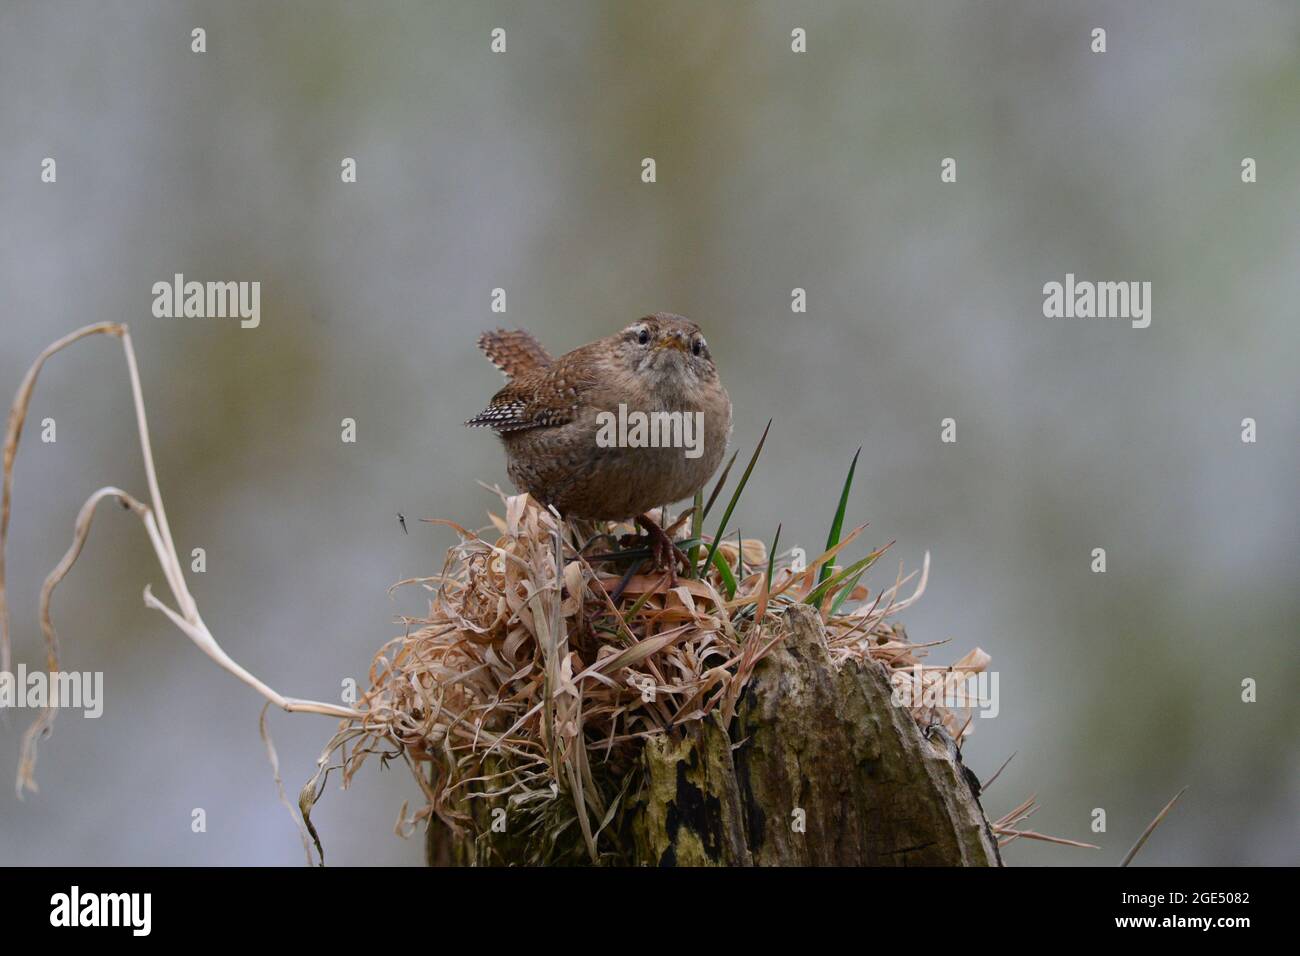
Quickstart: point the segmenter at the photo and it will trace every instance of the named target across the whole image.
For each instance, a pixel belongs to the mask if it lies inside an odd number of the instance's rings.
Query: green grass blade
[[[738,452],[735,452],[723,470],[708,500],[701,513],[701,523],[707,517],[715,502],[719,495],[721,490],[725,483],[730,471],[736,460]]]
[[[778,523],[773,542],[769,554],[769,559],[767,569],[767,586],[770,591],[774,570],[774,565],[775,557],[779,543],[782,524]]]
[[[714,552],[712,558],[712,562],[721,575],[728,600],[734,598],[738,586],[737,580],[722,554]]]
[[[890,545],[886,545],[851,565],[832,577],[821,583],[806,597],[803,603],[818,606],[825,595],[852,575],[859,575],[872,565]]]
[[[623,613],[625,623],[630,627],[636,615],[644,605],[650,596],[656,592],[648,590],[637,598],[629,609]]]
[[[699,541],[701,537],[704,516],[702,507],[703,497],[702,489],[696,491],[693,501],[693,510],[691,522],[691,536],[697,542],[688,549],[689,576],[693,578],[698,576]]]
[[[830,616],[834,616],[849,597],[863,575],[866,569],[856,575],[849,581],[847,585],[838,592],[833,602],[829,612]]]
[[[606,561],[617,560],[644,559],[654,556],[649,548],[636,548],[631,549],[587,555],[586,560],[593,564]],[[700,546],[703,541],[699,538],[692,538],[684,541],[675,542],[679,548],[689,549]]]
[[[761,452],[773,421],[769,419],[762,436],[742,476],[738,485],[729,502],[710,547],[705,560],[706,569],[714,561],[714,557],[721,540],[727,524],[744,489]]]
[[[855,454],[842,489],[834,519],[828,535],[825,551],[835,547],[839,542],[851,487],[858,459],[861,452],[861,446]],[[833,562],[827,562],[821,569],[819,577],[819,585],[824,583],[831,577]]]

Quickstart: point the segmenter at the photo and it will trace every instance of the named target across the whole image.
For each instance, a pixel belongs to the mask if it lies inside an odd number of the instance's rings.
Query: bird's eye
[[[692,354],[697,357],[702,355],[705,347],[703,339],[697,336],[693,341],[692,346]]]
[[[645,345],[649,343],[650,337],[649,329],[643,328],[637,333],[637,342],[641,345]]]

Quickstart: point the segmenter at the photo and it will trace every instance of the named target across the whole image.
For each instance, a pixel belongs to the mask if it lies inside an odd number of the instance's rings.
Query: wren
[[[616,333],[554,358],[525,330],[483,333],[477,344],[509,380],[485,410],[465,423],[472,427],[491,427],[504,441],[509,476],[516,487],[570,518],[594,520],[634,520],[649,533],[653,555],[675,579],[675,561],[683,558],[647,512],[692,496],[704,486],[723,458],[731,431],[732,406],[699,325],[680,316],[656,312]],[[623,425],[634,416],[639,424],[648,423],[655,442],[648,441],[644,429],[635,429],[630,440],[609,442],[611,420]],[[681,447],[679,425],[686,421],[690,447]],[[629,438],[627,427],[619,427],[619,437]],[[693,436],[688,425],[700,422]]]

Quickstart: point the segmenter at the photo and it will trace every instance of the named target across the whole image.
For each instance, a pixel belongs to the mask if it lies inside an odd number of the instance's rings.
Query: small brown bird
[[[634,520],[646,530],[656,562],[675,577],[675,561],[685,559],[646,512],[691,496],[704,485],[722,460],[730,436],[732,407],[699,326],[680,316],[656,312],[618,332],[553,359],[529,332],[499,330],[483,334],[477,343],[509,381],[467,425],[491,427],[504,440],[508,473],[516,486],[567,517],[596,520]]]

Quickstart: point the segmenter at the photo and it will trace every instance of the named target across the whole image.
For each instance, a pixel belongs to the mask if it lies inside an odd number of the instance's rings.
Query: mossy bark
[[[710,719],[648,741],[641,754],[641,786],[622,818],[621,832],[634,864],[666,866],[835,865],[1001,865],[997,844],[978,801],[978,783],[945,733],[936,727],[928,740],[905,709],[893,704],[885,669],[876,663],[832,665],[821,622],[813,609],[799,605],[785,611],[785,637],[756,668],[730,728]],[[435,865],[487,859],[471,835],[456,836],[437,824],[430,831],[427,860]],[[511,862],[518,850],[496,840],[491,862]]]

